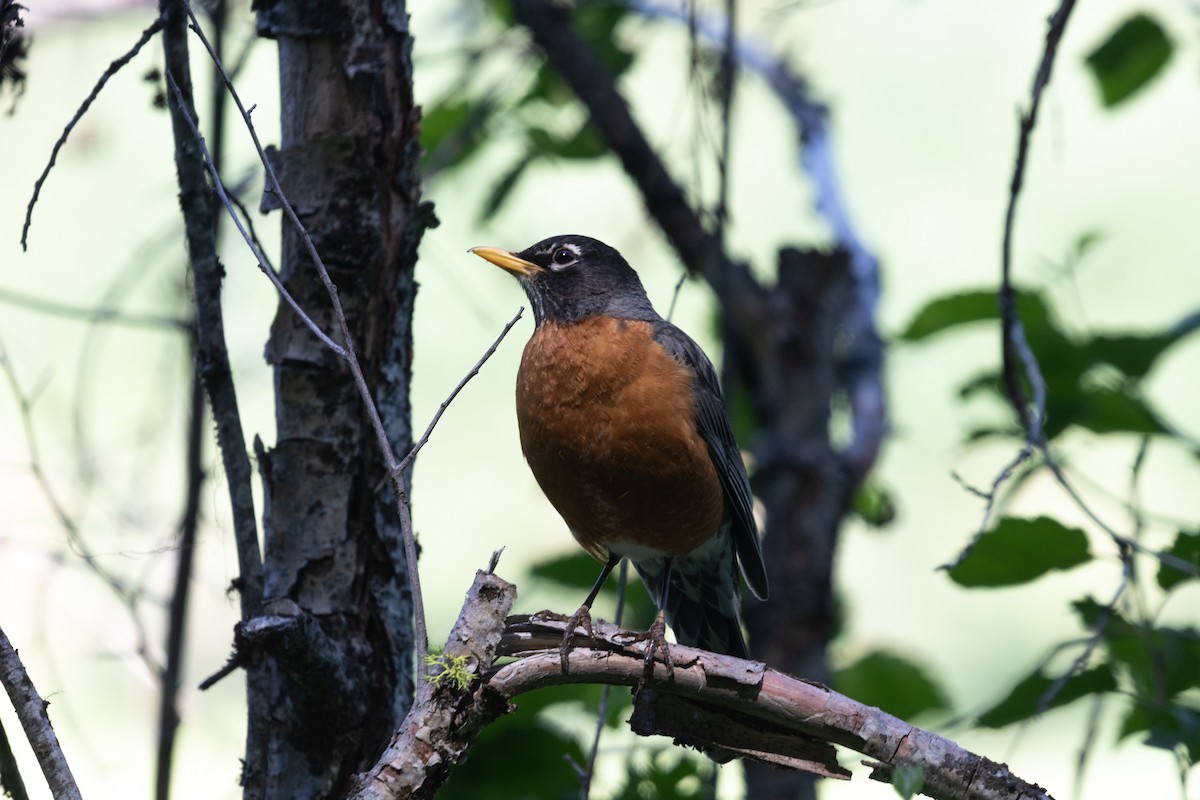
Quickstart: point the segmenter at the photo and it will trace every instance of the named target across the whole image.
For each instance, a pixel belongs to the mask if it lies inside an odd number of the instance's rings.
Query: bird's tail
[[[740,590],[734,552],[727,529],[723,529],[700,549],[672,560],[669,591],[666,596],[666,619],[679,643],[697,648],[742,658],[748,657],[740,616]],[[662,595],[663,561],[656,559],[633,561],[633,563],[657,604]]]

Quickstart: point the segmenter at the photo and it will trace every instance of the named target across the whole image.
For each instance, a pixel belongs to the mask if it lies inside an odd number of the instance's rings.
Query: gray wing
[[[753,512],[752,495],[745,467],[731,427],[714,367],[702,349],[684,332],[669,322],[661,321],[655,325],[654,339],[677,360],[691,369],[696,375],[695,392],[698,428],[706,442],[732,512],[732,529],[734,544],[745,580],[756,597],[766,600],[768,589],[765,565]]]

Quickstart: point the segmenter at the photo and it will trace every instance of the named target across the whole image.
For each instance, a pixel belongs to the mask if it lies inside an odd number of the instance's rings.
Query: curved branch
[[[566,683],[597,683],[633,686],[676,698],[668,707],[670,717],[656,720],[657,730],[638,729],[641,699],[635,700],[634,731],[643,735],[667,733],[678,741],[721,756],[725,752],[833,777],[850,777],[835,761],[820,762],[821,753],[833,754],[832,744],[848,747],[873,759],[871,778],[888,781],[894,769],[905,763],[921,765],[926,779],[922,792],[932,797],[1022,800],[1051,797],[1046,791],[1013,775],[1006,766],[972,753],[949,740],[813,682],[790,676],[759,663],[673,644],[674,678],[668,681],[666,667],[656,662],[653,678],[644,676],[644,637],[605,623],[594,623],[595,641],[587,648],[580,637],[570,653],[568,673],[561,670],[557,648],[562,639],[565,623],[536,616],[509,618],[500,653],[524,657],[498,668],[484,679],[484,692],[495,692],[506,701],[526,691]],[[728,739],[757,734],[751,746],[739,746]],[[813,761],[793,756],[794,751],[804,753]]]
[[[20,242],[23,250],[27,250],[28,235],[32,220],[32,214],[43,186],[55,164],[59,153],[72,131],[90,107],[108,81],[138,54],[141,50],[163,26],[165,18],[160,15],[144,30],[138,40],[126,53],[114,60],[101,76],[91,91],[78,108],[75,114],[64,128],[52,149],[48,162],[36,181],[31,198],[27,204]]]
[[[456,688],[436,679],[423,685],[406,720],[377,764],[358,778],[353,800],[432,797],[455,764],[465,756],[481,728],[512,708],[510,700],[525,692],[553,685],[587,683],[636,687],[632,729],[640,735],[667,735],[680,743],[703,750],[721,762],[738,756],[847,780],[850,774],[836,762],[836,744],[869,756],[873,779],[887,781],[901,765],[917,765],[923,770],[926,796],[961,800],[1051,800],[1048,792],[1013,775],[1005,766],[969,752],[949,740],[814,683],[787,675],[759,663],[672,644],[673,676],[657,661],[652,675],[645,670],[646,636],[595,621],[593,638],[576,635],[563,672],[559,650],[567,623],[550,615],[504,617],[515,599],[515,588],[490,572],[479,572],[445,650],[444,664],[457,660],[464,686]],[[497,655],[517,656],[515,661],[487,669]]]

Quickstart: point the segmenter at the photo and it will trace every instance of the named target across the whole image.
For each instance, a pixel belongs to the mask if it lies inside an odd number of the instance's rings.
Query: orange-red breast
[[[483,246],[470,251],[517,276],[532,305],[537,326],[525,349],[517,377],[516,404],[522,450],[537,481],[580,545],[606,566],[580,613],[586,613],[612,567],[624,556],[631,560],[681,643],[738,656],[747,655],[739,618],[740,595],[737,564],[756,597],[767,597],[767,578],[752,508],[751,489],[711,361],[689,336],[655,312],[635,271],[616,250],[588,236],[562,235],[546,239],[518,253]]]

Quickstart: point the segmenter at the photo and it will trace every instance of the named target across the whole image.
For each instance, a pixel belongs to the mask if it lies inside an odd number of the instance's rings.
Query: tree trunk
[[[322,798],[343,795],[353,774],[371,762],[401,721],[412,697],[412,605],[398,520],[379,451],[347,368],[312,336],[281,301],[265,354],[275,369],[277,443],[269,452],[259,452],[264,485],[264,608],[261,616],[240,626],[240,650],[249,652],[248,679],[249,728],[243,780],[246,798]],[[357,0],[312,4],[284,0],[258,3],[259,34],[277,39],[280,61],[282,142],[271,157],[285,194],[304,224],[337,287],[363,367],[394,449],[403,454],[411,441],[409,389],[415,250],[433,215],[419,199],[419,112],[412,99],[411,41],[404,0],[371,4]],[[286,287],[323,329],[338,339],[328,297],[300,236],[284,217],[281,272]],[[277,198],[266,195],[263,207],[278,207]]]
[[[731,365],[737,378],[747,386],[759,423],[754,489],[766,507],[767,529],[763,543],[772,595],[766,603],[750,602],[746,617],[753,656],[776,669],[829,685],[831,679],[826,649],[834,628],[833,562],[840,525],[856,481],[830,437],[830,414],[838,384],[836,371],[838,323],[851,299],[852,285],[844,252],[825,254],[786,249],[779,254],[778,281],[763,304],[766,318],[751,324],[733,317]],[[766,764],[746,763],[747,796],[769,800],[804,800],[815,797],[815,775],[781,770]]]

